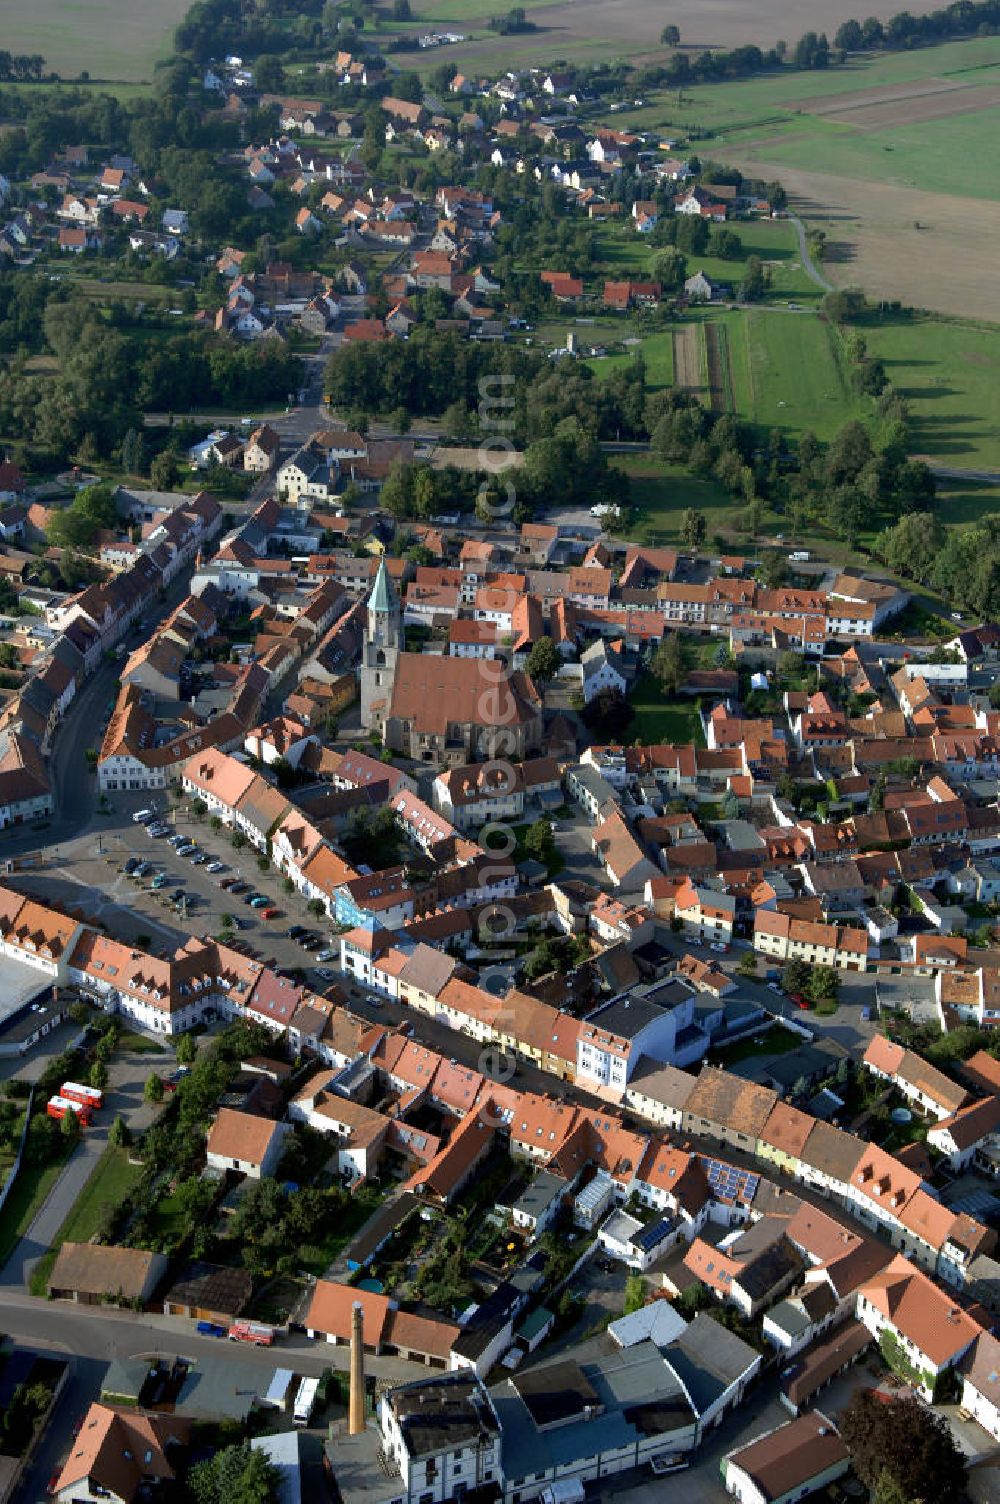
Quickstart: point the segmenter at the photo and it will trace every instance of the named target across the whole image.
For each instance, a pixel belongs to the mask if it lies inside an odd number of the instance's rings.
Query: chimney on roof
[[[355,1301],[352,1308],[352,1320],[350,1362],[349,1432],[351,1436],[363,1433],[365,1426],[364,1359],[363,1334],[363,1304],[359,1301]]]

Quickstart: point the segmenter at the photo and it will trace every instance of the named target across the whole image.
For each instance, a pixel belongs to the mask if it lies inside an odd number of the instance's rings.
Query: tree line
[[[111,457],[130,430],[141,428],[144,411],[181,412],[208,404],[251,406],[284,399],[301,385],[301,362],[281,341],[241,345],[208,332],[183,330],[160,342],[110,324],[100,308],[87,298],[72,298],[60,288],[52,291],[41,318],[41,347],[57,358],[58,371],[41,375],[30,368],[27,349],[20,349],[0,373],[0,432],[24,443],[27,461],[37,469],[60,465],[77,455],[90,461]],[[6,303],[18,315],[21,304],[15,299]]]
[[[473,344],[450,333],[419,325],[404,343],[342,346],[328,362],[325,387],[331,402],[354,423],[369,413],[441,417],[445,435],[468,443],[491,433],[490,420],[499,415],[509,424],[503,435],[526,455],[516,479],[519,504],[529,509],[537,499],[559,493],[566,505],[627,504],[625,477],[605,463],[602,441],[648,439],[656,456],[715,480],[746,503],[749,530],[757,533],[765,501],[786,516],[794,532],[820,525],[852,544],[877,518],[887,527],[909,514],[933,509],[936,483],[926,464],[911,457],[907,407],[855,332],[844,343],[858,389],[872,395],[873,422],[849,421],[827,446],[807,431],[794,447],[778,429],[765,433],[729,414],[710,411],[688,392],[675,389],[648,391],[642,353],[601,380],[582,362],[548,360],[541,352],[516,346]],[[398,505],[399,515],[434,515],[437,510],[429,491],[418,504],[416,490]],[[478,398],[484,388],[497,396],[509,393],[511,406],[479,417]]]
[[[45,67],[45,57],[38,54],[13,54],[7,50],[0,50],[0,82],[23,81],[37,81],[42,78]]]

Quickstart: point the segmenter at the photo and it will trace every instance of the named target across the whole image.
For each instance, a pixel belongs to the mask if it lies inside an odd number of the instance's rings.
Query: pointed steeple
[[[373,588],[367,603],[368,611],[388,615],[398,610],[399,604],[398,596],[386,566],[384,553],[381,557]]]

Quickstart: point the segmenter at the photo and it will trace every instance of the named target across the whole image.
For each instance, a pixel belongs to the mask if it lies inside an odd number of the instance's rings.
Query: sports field
[[[848,420],[862,414],[862,403],[851,387],[836,334],[813,314],[750,309],[726,318],[732,387],[737,414],[762,425],[778,428],[797,436],[810,429],[822,440],[831,439]]]
[[[3,46],[13,53],[42,54],[48,68],[72,80],[85,70],[95,79],[134,81],[152,79],[155,62],[169,53],[173,30],[189,8],[189,0],[105,0],[34,0],[30,3],[6,4],[3,9]]]

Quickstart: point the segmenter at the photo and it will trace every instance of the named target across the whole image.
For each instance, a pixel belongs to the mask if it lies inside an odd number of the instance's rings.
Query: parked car
[[[272,920],[281,916],[281,910],[271,905],[269,905],[262,910],[262,917],[268,920]]]
[[[337,974],[331,969],[324,966],[316,967],[316,975],[325,981],[331,981]]]
[[[136,812],[132,815],[132,822],[139,824],[144,823],[148,819],[153,819],[154,811],[147,809],[143,809]]]
[[[332,959],[338,954],[338,950],[333,947],[326,947],[317,953],[317,961],[322,962],[326,962]]]
[[[241,880],[237,880],[230,885],[230,892],[236,895],[246,893],[249,888],[249,884]]]
[[[169,843],[177,848],[188,843],[188,838],[184,835],[180,833],[175,833],[170,836]]]
[[[769,990],[778,995],[783,995],[783,991],[780,985],[776,982],[767,982],[768,991]]]
[[[717,953],[724,953],[727,949],[726,945],[720,942],[715,942],[710,944],[710,950]]]
[[[197,1334],[219,1338],[226,1338],[228,1333],[228,1328],[222,1325],[206,1320],[199,1320],[196,1325]]]
[[[224,870],[224,864],[216,859],[207,864],[206,871],[214,874]]]
[[[146,827],[148,835],[153,838],[161,838],[167,836],[169,828],[164,825],[152,825]]]
[[[138,858],[133,857],[127,860],[124,864],[121,870],[125,873],[129,875],[135,872],[136,868],[141,864]]]
[[[197,850],[193,843],[186,843],[176,847],[177,854],[181,856],[188,856]]]
[[[294,924],[286,932],[288,938],[297,939],[306,933],[305,927],[298,924]]]
[[[152,889],[158,890],[165,886],[169,879],[165,873],[161,873],[156,875],[153,879],[151,885]]]
[[[220,889],[231,891],[235,885],[236,881],[235,877],[229,876],[219,880],[218,885]]]

